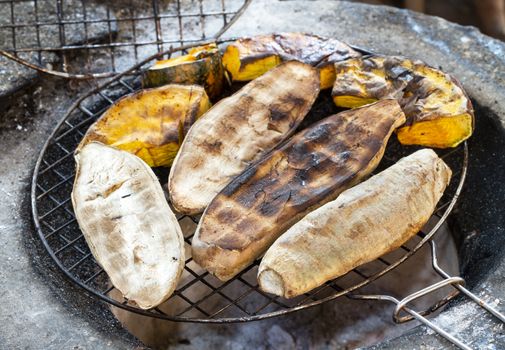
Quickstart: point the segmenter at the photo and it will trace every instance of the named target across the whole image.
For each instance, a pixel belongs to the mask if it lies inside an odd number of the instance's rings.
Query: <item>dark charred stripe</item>
[[[178,129],[179,124],[174,122],[170,127],[167,127],[162,130],[162,136],[161,140],[157,141],[154,139],[159,135],[145,135],[146,139],[145,141],[146,141],[154,145],[165,145],[171,143],[178,143],[180,138],[179,131],[179,127]],[[150,136],[154,136],[151,140]]]
[[[252,177],[254,177],[257,171],[257,167],[253,166],[249,166],[246,170],[227,185],[220,193],[220,195],[230,197],[249,181]]]
[[[265,177],[252,176],[247,179],[240,174],[240,179],[236,178],[233,182],[234,191],[227,196],[233,197],[237,204],[238,204],[244,208],[253,208],[255,204],[262,201],[263,197],[268,197],[266,189],[277,186],[279,179],[275,172],[275,168],[273,168],[269,175]],[[250,167],[251,171],[256,169],[256,167]],[[266,196],[261,195],[265,192]]]
[[[283,146],[249,168],[235,179],[213,200],[202,220],[201,238],[225,249],[242,250],[248,247],[251,242],[272,238],[281,233],[281,228],[290,227],[300,216],[334,198],[341,192],[365,176],[364,170],[371,171],[378,161],[372,163],[392,132],[393,126],[403,114],[395,101],[387,100],[372,105],[330,116],[298,134]],[[212,226],[216,220],[223,225],[224,232],[213,233],[204,229],[206,225]],[[213,203],[220,203],[218,208]]]
[[[221,150],[222,144],[222,142],[217,140],[213,142],[211,142],[205,141],[200,144],[200,147],[202,147],[206,153],[213,154],[219,154]]]
[[[292,93],[290,93],[285,96],[282,97],[281,104],[283,106],[285,106],[285,104],[289,104],[290,106],[297,107],[303,107],[307,105],[307,100],[302,96],[298,96]]]
[[[250,64],[254,64],[259,60],[265,59],[271,57],[279,55],[275,52],[275,51],[271,51],[260,53],[255,53],[252,55],[241,58],[241,69],[245,69],[245,65],[246,66]]]
[[[234,223],[238,221],[241,217],[241,213],[239,211],[232,209],[229,208],[225,210],[218,211],[216,217],[219,222],[224,224],[227,223]]]
[[[285,108],[283,109],[278,109],[276,105],[275,105],[270,108],[270,120],[275,123],[281,122],[290,117],[290,113],[285,110]]]

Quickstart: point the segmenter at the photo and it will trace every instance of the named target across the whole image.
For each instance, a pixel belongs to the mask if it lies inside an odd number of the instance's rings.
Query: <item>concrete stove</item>
[[[503,299],[505,294],[505,214],[502,203],[505,196],[505,104],[505,44],[485,36],[472,27],[462,27],[437,18],[400,10],[337,1],[255,0],[225,36],[251,35],[276,31],[305,31],[332,37],[385,54],[401,54],[421,59],[457,76],[476,103],[477,130],[470,142],[470,168],[463,196],[451,223],[458,228],[457,233],[462,273],[473,291],[503,311],[504,307],[494,297]],[[0,293],[5,301],[0,308],[0,343],[3,348],[62,349],[136,348],[141,344],[124,331],[105,306],[85,294],[65,279],[44,251],[32,225],[29,200],[29,187],[34,164],[43,143],[70,104],[89,87],[86,83],[77,84],[45,76],[39,84],[19,96],[2,109],[0,121],[3,151],[0,155],[0,230],[3,242],[0,252]],[[192,325],[174,329],[174,347],[183,349],[200,348],[334,348],[337,343],[331,321],[334,309],[324,306],[300,314],[267,321],[236,325]],[[505,349],[505,339],[502,326],[471,303],[461,300],[435,318],[434,322],[456,334],[473,348]],[[423,327],[417,327],[405,335],[375,346],[376,349],[451,348],[451,344]]]

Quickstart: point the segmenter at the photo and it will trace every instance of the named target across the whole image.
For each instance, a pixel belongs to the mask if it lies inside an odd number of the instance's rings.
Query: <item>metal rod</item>
[[[439,265],[436,249],[436,243],[430,239],[432,259],[432,265],[434,269],[444,280],[438,282],[412,294],[400,300],[388,295],[349,295],[351,299],[372,300],[382,300],[389,301],[396,304],[393,314],[394,322],[401,323],[415,319],[426,325],[451,342],[462,349],[471,349],[470,347],[459,340],[452,335],[424,317],[423,315],[434,311],[454,297],[453,294],[441,300],[427,311],[417,312],[407,307],[408,303],[422,296],[426,295],[447,285],[451,285],[459,291],[463,293],[476,303],[501,321],[505,323],[505,316],[483,300],[472,293],[463,286],[464,282],[464,278],[451,276],[444,271]],[[411,315],[400,317],[399,315],[402,310]]]
[[[451,277],[444,280],[440,281],[425,288],[416,292],[411,294],[400,301],[398,303],[394,311],[393,316],[395,322],[399,323],[403,323],[411,319],[405,317],[398,317],[401,310],[405,308],[408,303],[414,300],[419,298],[448,285],[464,284],[464,279],[460,277]]]
[[[456,338],[452,335],[441,328],[416,312],[407,308],[403,309],[412,315],[416,319],[432,329],[440,335],[454,344],[460,348],[466,350],[472,350],[472,348],[468,346]]]
[[[0,29],[9,28],[19,28],[37,26],[47,26],[65,24],[92,24],[112,22],[140,21],[147,20],[151,20],[156,18],[165,19],[174,18],[178,18],[179,15],[170,14],[160,14],[157,16],[134,16],[124,17],[112,19],[95,19],[73,20],[66,20],[47,22],[40,22],[37,20],[34,22],[23,23],[1,24]],[[185,13],[180,15],[180,17],[184,18],[195,17],[199,17],[203,16],[205,17],[227,15],[234,15],[239,12],[234,12],[230,11],[226,12],[219,11],[217,12],[207,12],[202,14],[198,13]]]
[[[41,45],[40,34],[40,28],[38,24],[35,26],[36,32],[36,38],[38,47],[42,46]],[[35,19],[37,23],[39,19],[38,14],[38,1],[36,0],[34,0],[34,9]],[[38,52],[38,60],[39,64],[42,64],[42,53],[40,52]]]
[[[143,46],[157,45],[158,41],[154,40],[147,40],[149,41],[125,42],[119,42],[99,43],[94,43],[83,45],[69,45],[54,47],[49,46],[36,48],[21,48],[14,50],[0,50],[0,52],[10,52],[17,53],[39,51],[45,51],[60,52],[80,50],[97,49],[108,49],[114,47]],[[159,43],[165,44],[169,44],[180,43],[180,39],[176,40],[163,40]],[[184,39],[183,41],[186,43],[199,43],[202,41],[199,39]]]
[[[461,285],[454,285],[458,290],[463,293],[480,306],[500,320],[501,322],[505,323],[505,315],[494,308],[489,304],[482,299],[477,296]],[[436,251],[436,245],[434,241],[430,241],[431,248],[433,260],[432,258],[432,265],[435,271],[442,277],[447,279],[451,277],[439,266]]]
[[[110,10],[108,6],[106,9],[107,24],[108,34],[108,40],[109,44],[113,42],[113,34],[111,24]],[[112,72],[116,72],[115,55],[115,50],[114,52],[115,47],[109,45],[109,48],[108,48],[110,56],[111,64],[111,68]]]
[[[161,30],[160,14],[159,11],[158,3],[156,0],[152,0],[152,4],[153,14],[155,22],[155,28],[156,36],[157,50],[159,51],[163,51],[162,35]]]
[[[183,44],[183,31],[182,22],[181,11],[181,7],[180,0],[176,0],[177,8],[177,14],[179,33],[179,40],[181,47]]]
[[[226,13],[223,13],[224,18],[225,22],[225,26],[219,31],[215,34],[214,38],[219,39],[240,17],[245,11],[251,2],[253,0],[246,0],[244,4],[242,6],[234,16],[227,24],[226,21]]]
[[[452,335],[444,330],[415,311],[405,306],[403,308],[405,312],[409,313],[412,317],[416,319],[428,327],[432,329],[440,335],[455,345],[462,349],[467,350],[471,350],[473,349],[463,343]],[[352,299],[363,300],[373,300],[388,301],[397,305],[401,302],[397,299],[388,295],[353,295],[348,296]]]
[[[16,41],[16,32],[15,27],[12,27],[11,33],[12,43],[14,49],[15,51],[17,46]],[[14,26],[15,21],[14,8],[14,4],[12,1],[10,4],[10,14],[11,22]],[[17,54],[16,55],[17,57]]]

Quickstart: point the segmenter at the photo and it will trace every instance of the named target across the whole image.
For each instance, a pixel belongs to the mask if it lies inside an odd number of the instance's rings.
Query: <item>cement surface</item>
[[[0,232],[3,243],[0,248],[0,295],[4,298],[0,310],[0,347],[8,349],[135,349],[139,344],[115,322],[106,307],[83,293],[65,280],[44,251],[31,223],[29,191],[33,167],[43,143],[70,104],[88,88],[49,77],[22,96],[0,109],[0,199]],[[493,118],[488,130],[495,130],[494,138],[502,136],[501,129],[505,124],[505,44],[480,34],[476,29],[452,24],[441,19],[390,8],[368,6],[337,1],[277,1],[255,0],[242,17],[228,32],[228,36],[247,35],[277,31],[304,31],[333,36],[353,44],[386,54],[401,54],[422,59],[457,76],[472,97],[479,102],[481,110]],[[337,310],[329,308],[311,310],[295,319],[283,319],[232,326],[193,326],[188,334],[191,338],[179,338],[174,347],[184,349],[203,348],[213,349],[268,348],[334,348],[331,318]],[[505,349],[505,339],[502,326],[467,302],[461,302],[433,320],[438,324],[455,333],[477,349]],[[494,244],[468,249],[472,254],[485,253],[492,271],[473,274],[473,290],[503,311],[505,307],[495,298],[505,298],[505,261],[495,260],[495,255],[503,251],[503,241],[487,232],[476,233],[489,234]],[[448,342],[419,326],[406,336],[378,345],[375,349],[428,349],[451,348]],[[502,233],[505,225],[496,208],[497,203],[486,200],[485,195],[479,205],[492,212],[483,217],[501,220],[495,233]],[[477,165],[489,169],[493,154],[488,150],[475,150],[489,158],[475,159]],[[494,182],[485,183],[483,188],[492,189],[503,174],[498,163]],[[503,147],[491,142],[485,145],[471,143],[471,147]],[[472,176],[475,184],[480,175],[476,167]],[[469,195],[484,195],[476,190]],[[289,329],[297,329],[300,333],[291,333]]]

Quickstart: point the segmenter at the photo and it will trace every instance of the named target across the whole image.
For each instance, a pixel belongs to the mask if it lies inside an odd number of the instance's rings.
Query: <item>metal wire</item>
[[[427,319],[424,316],[431,313],[456,296],[461,292],[485,310],[490,313],[503,323],[505,323],[505,315],[501,313],[483,300],[462,286],[466,283],[463,278],[448,275],[439,265],[438,261],[435,242],[430,240],[432,263],[433,269],[444,279],[440,281],[407,296],[401,300],[389,295],[366,295],[352,294],[348,296],[353,299],[372,300],[381,300],[390,302],[396,304],[393,314],[393,320],[397,323],[403,323],[415,319],[429,327],[458,347],[465,350],[471,350],[472,348],[457,338],[453,335]],[[440,302],[421,312],[415,311],[407,306],[412,301],[429,294],[442,288],[450,285],[456,289],[456,293],[450,293]],[[399,316],[402,311],[407,313],[407,316]]]
[[[218,38],[236,21],[245,10],[251,0],[215,0],[169,1],[153,0],[149,1],[129,0],[93,4],[82,0],[0,0],[0,34],[10,38],[0,43],[0,55],[33,69],[64,78],[87,79],[111,77],[129,67],[133,62],[137,63],[154,54],[165,51],[169,47],[178,47]],[[60,66],[56,68],[48,68],[45,64],[55,60],[47,57],[55,54],[59,57]],[[44,17],[39,13],[44,9]]]
[[[468,164],[468,151],[466,143],[454,150],[438,152],[453,169],[453,180],[446,192],[434,214],[435,226],[428,232],[419,234],[393,254],[396,258],[382,257],[366,266],[374,272],[366,275],[360,267],[351,272],[359,281],[350,283],[345,281],[345,277],[329,282],[317,289],[300,297],[288,300],[267,294],[260,290],[256,280],[258,260],[233,279],[224,283],[202,270],[189,257],[181,282],[171,298],[160,307],[150,310],[143,310],[123,299],[114,299],[111,294],[113,290],[103,270],[91,255],[76,221],[70,201],[74,171],[73,152],[89,126],[117,99],[140,88],[139,69],[149,65],[152,60],[163,55],[169,56],[190,47],[186,46],[169,49],[150,57],[88,92],[76,101],[58,124],[44,145],[35,167],[31,193],[33,217],[36,229],[49,255],[68,278],[92,295],[105,301],[114,306],[140,314],[167,320],[206,323],[227,323],[253,321],[282,315],[316,306],[352,292],[366,285],[395,268],[416,252],[435,234],[452,210],[462,190]],[[380,167],[388,166],[412,152],[417,148],[406,147],[390,142]],[[186,244],[190,244],[198,218],[181,215],[178,219],[183,228]]]

